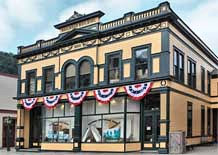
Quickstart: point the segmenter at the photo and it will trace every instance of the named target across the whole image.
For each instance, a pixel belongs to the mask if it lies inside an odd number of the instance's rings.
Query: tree
[[[5,73],[17,75],[17,68],[16,59],[14,58],[14,54],[10,53],[8,53],[0,51],[0,72]]]

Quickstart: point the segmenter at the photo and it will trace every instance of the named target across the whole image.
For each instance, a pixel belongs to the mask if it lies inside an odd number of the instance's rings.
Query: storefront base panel
[[[96,144],[92,143],[93,144],[84,143],[82,144],[81,145],[81,151],[94,152],[124,152],[124,144],[122,143],[116,144],[110,143],[106,144],[104,143],[100,144]]]
[[[213,142],[213,137],[211,136],[207,137],[200,137],[186,138],[186,144],[187,146],[194,145],[198,145],[208,143]]]
[[[125,149],[126,152],[139,151],[141,150],[141,143],[126,143],[126,151]]]
[[[74,145],[73,143],[42,143],[41,146],[41,150],[46,151],[50,150],[49,151],[55,150],[53,151],[73,151]]]

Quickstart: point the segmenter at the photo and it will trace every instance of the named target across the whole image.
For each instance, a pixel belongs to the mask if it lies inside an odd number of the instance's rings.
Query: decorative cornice
[[[100,39],[96,39],[80,41],[79,43],[79,41],[74,44],[72,43],[71,45],[67,46],[61,47],[58,49],[45,52],[44,51],[39,54],[28,57],[26,57],[22,58],[22,55],[18,56],[20,55],[17,56],[18,58],[21,57],[18,63],[20,64],[27,63],[39,60],[42,60],[51,57],[60,55],[64,53],[67,53],[71,51],[86,48],[97,46],[101,46],[108,43],[118,41],[129,38],[134,37],[156,31],[166,28],[167,28],[168,25],[167,22],[160,22],[162,23],[158,23],[150,25],[146,25],[142,27],[133,29],[125,32],[121,32],[110,36],[103,37]],[[33,54],[40,53],[36,51],[35,51]],[[75,40],[79,39],[81,38],[77,38]]]

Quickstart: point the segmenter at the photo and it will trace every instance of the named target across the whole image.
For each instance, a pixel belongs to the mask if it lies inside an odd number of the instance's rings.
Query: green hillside
[[[0,72],[5,73],[17,75],[17,70],[16,59],[14,58],[14,54],[10,53],[2,52],[0,50]]]

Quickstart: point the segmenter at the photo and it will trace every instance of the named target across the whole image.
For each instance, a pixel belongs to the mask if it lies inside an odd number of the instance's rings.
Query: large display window
[[[140,125],[140,103],[133,101],[125,96],[123,97],[114,97],[108,104],[104,104],[100,103],[95,100],[84,101],[82,105],[82,142],[91,143],[103,143],[124,142],[125,137],[127,142],[139,141]],[[125,108],[132,108],[128,113],[127,109],[125,114]],[[126,132],[126,136],[124,136],[125,134]]]
[[[58,104],[54,109],[49,109],[45,107],[41,107],[43,108],[42,121],[43,125],[42,140],[44,142],[73,142],[74,132],[74,106],[72,106],[68,103],[60,103],[62,104]]]

